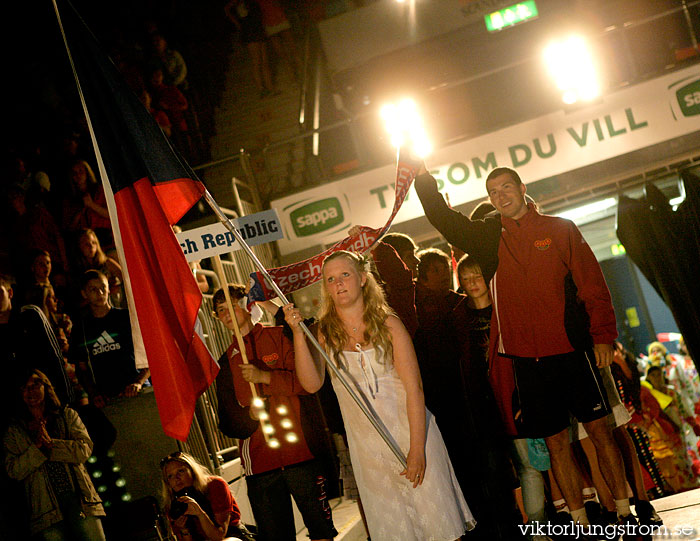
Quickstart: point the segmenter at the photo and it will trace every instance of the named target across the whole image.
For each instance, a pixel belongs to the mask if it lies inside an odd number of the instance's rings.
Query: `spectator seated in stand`
[[[112,306],[119,308],[126,307],[126,304],[123,287],[123,277],[121,265],[113,258],[106,255],[101,246],[100,241],[94,231],[90,229],[83,229],[78,238],[78,244],[79,254],[75,265],[76,271],[73,278],[79,280],[89,270],[97,270],[103,273],[107,277],[109,285],[109,295]]]
[[[248,531],[240,520],[240,512],[236,501],[225,479],[214,475],[189,454],[178,451],[167,456],[160,461],[162,480],[162,492],[163,508],[168,517],[170,528],[178,541],[194,539],[246,539],[243,533]]]
[[[52,286],[44,284],[36,284],[27,291],[25,297],[25,304],[37,306],[42,312],[54,331],[55,332],[60,328],[69,335],[72,329],[72,321],[67,314],[59,311],[59,303]]]
[[[52,266],[52,262],[50,254],[44,250],[33,250],[26,259],[27,264],[25,269],[25,273],[19,277],[18,283],[14,289],[14,293],[20,306],[24,303],[28,291],[37,285],[41,285],[52,286],[51,280]]]
[[[83,388],[77,376],[77,370],[76,363],[71,361],[68,355],[70,347],[69,335],[62,326],[57,326],[55,332],[63,358],[64,364],[64,370],[66,375],[72,386],[73,390],[74,402],[68,405],[75,408],[82,417],[82,408],[90,403],[87,393]],[[87,422],[84,418],[83,420],[87,426]]]
[[[40,539],[82,539],[96,541],[105,541],[101,520],[105,513],[101,500],[84,465],[92,453],[93,444],[81,419],[76,411],[63,405],[57,395],[49,378],[39,370],[29,368],[15,378],[14,398],[16,415],[4,436],[3,445],[5,458],[4,463],[10,477],[22,482],[30,513],[29,517],[30,533]]]
[[[13,376],[26,368],[37,368],[46,374],[51,380],[62,403],[70,403],[73,399],[72,385],[65,373],[60,347],[53,328],[39,306],[28,304],[22,306],[21,310],[13,310],[14,291],[12,278],[7,275],[0,275],[0,342],[3,346],[2,353],[3,366],[6,372],[5,385],[9,382]],[[5,392],[0,392],[0,396],[7,400],[9,390],[4,386]],[[3,414],[7,413],[7,409],[3,408]]]
[[[187,75],[188,71],[186,63],[180,52],[169,47],[167,41],[163,35],[159,33],[154,33],[151,37],[151,56],[149,62],[151,68],[158,68],[162,69],[167,84],[172,85],[182,90],[187,90],[188,86]]]
[[[33,204],[27,198],[25,190],[20,185],[13,185],[8,191],[8,197],[10,205],[9,222],[9,229],[12,234],[11,242],[13,253],[21,260],[23,255],[29,255],[40,250],[48,253],[54,264],[54,277],[58,285],[65,286],[66,282],[65,272],[69,269],[69,264],[63,236],[56,222],[51,214],[43,205]]]
[[[96,270],[91,270],[84,273],[81,285],[81,293],[87,302],[87,306],[76,323],[71,337],[70,356],[79,362],[79,377],[90,397],[90,402],[99,407],[119,397],[131,398],[137,396],[150,375],[149,368],[137,370],[129,314],[127,310],[112,307],[109,300],[109,288],[107,278],[104,274]]]
[[[102,247],[109,252],[114,246],[109,215],[106,204],[106,200],[102,186],[98,181],[90,165],[85,160],[77,160],[70,166],[70,179],[71,195],[64,199],[63,204],[62,225],[64,230],[76,236],[81,230],[89,228],[94,231],[100,240]]]
[[[174,132],[186,133],[189,129],[185,117],[185,112],[189,106],[188,100],[185,96],[176,86],[165,83],[164,74],[161,68],[152,69],[149,80],[149,91],[152,98],[152,104],[154,108],[165,112],[172,123],[172,127]]]
[[[140,91],[139,97],[144,106],[151,115],[154,118],[164,134],[169,138],[171,137],[173,133],[171,120],[166,112],[153,106],[153,101],[151,93],[145,88]]]

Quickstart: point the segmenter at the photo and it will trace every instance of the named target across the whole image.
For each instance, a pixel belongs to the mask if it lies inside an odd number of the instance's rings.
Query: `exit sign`
[[[527,0],[489,14],[485,16],[485,22],[488,31],[492,32],[501,30],[505,27],[514,25],[538,17],[538,11],[534,0]]]

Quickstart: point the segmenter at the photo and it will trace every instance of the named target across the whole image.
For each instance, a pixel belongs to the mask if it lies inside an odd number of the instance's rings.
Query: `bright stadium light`
[[[600,95],[600,87],[592,54],[586,42],[582,37],[574,35],[568,38],[550,43],[543,51],[543,57],[547,68],[561,94],[563,103],[570,105],[580,101],[592,101]]]
[[[413,100],[406,98],[395,104],[391,103],[382,107],[380,113],[390,137],[391,144],[398,148],[408,145],[416,156],[422,159],[429,155],[432,151],[432,146],[429,140],[420,114],[416,104]]]

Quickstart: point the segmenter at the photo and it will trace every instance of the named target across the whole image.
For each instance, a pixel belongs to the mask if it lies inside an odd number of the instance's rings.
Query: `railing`
[[[190,453],[214,472],[221,475],[225,464],[238,460],[238,449],[236,440],[226,436],[218,430],[216,387],[214,382],[198,400],[195,415],[187,442],[179,444],[181,449]],[[235,206],[234,210],[223,209],[227,215],[233,218],[253,213],[262,210],[255,179],[247,154],[242,150],[237,154],[211,163],[198,166],[194,170],[205,172],[215,167],[227,166],[232,173],[240,172],[242,178],[230,175],[231,188],[230,197]],[[230,332],[213,316],[213,293],[221,287],[220,278],[214,271],[205,268],[194,271],[205,276],[210,286],[210,290],[204,294],[198,317],[206,344],[215,360],[221,357],[231,344],[233,339]],[[231,283],[248,284],[250,273],[257,270],[242,250],[220,256],[226,282]],[[268,267],[275,266],[275,254],[270,245],[260,245],[253,248],[258,258]],[[241,190],[245,191],[245,196],[241,196]],[[265,319],[270,323],[270,316]],[[234,170],[237,165],[240,171]],[[204,260],[204,267],[208,266]]]

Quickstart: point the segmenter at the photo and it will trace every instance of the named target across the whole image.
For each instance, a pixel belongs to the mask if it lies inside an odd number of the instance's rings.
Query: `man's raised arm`
[[[466,253],[472,255],[479,261],[485,276],[493,276],[497,263],[497,252],[501,231],[500,217],[490,217],[484,220],[471,220],[461,213],[450,208],[438,190],[436,180],[422,166],[415,180],[415,188],[429,222],[438,230],[449,243]]]

